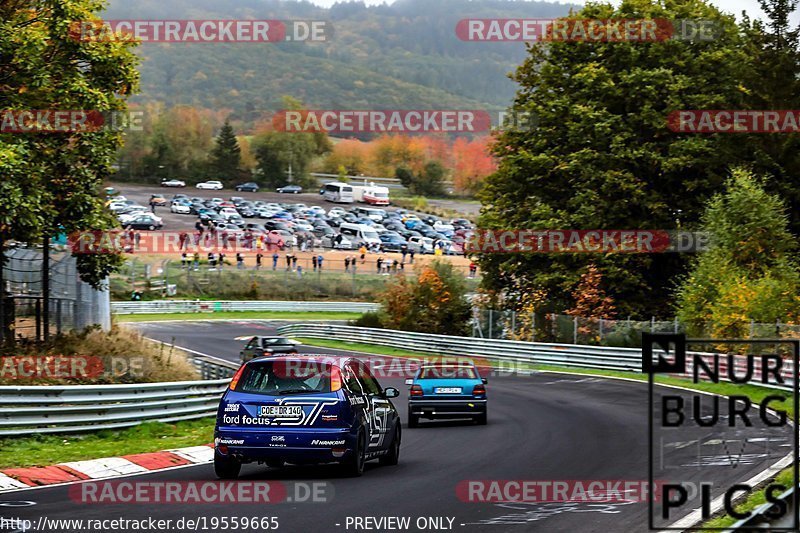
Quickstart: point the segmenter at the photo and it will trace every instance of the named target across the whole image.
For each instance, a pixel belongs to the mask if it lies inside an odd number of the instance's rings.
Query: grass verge
[[[40,435],[29,437],[19,437],[0,439],[0,469],[18,467],[46,466],[66,462],[159,451],[176,448],[209,444],[213,439],[214,418],[203,418],[195,420],[183,421],[170,424],[149,422],[123,430],[103,430],[92,433],[73,435]]]
[[[307,321],[336,320],[354,320],[361,316],[361,313],[339,312],[290,312],[268,311],[243,311],[237,312],[191,313],[140,314],[134,315],[114,315],[117,323],[132,322],[150,322],[172,320],[183,320],[187,321],[196,320],[241,319],[245,320],[258,319],[270,319]]]

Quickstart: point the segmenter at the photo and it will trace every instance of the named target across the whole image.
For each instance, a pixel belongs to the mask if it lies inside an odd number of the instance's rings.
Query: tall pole
[[[6,326],[5,307],[6,303],[5,296],[5,289],[4,268],[5,264],[4,241],[0,236],[0,347],[3,346],[6,341],[5,335],[6,331]]]
[[[49,303],[50,287],[50,237],[46,233],[43,238],[42,282],[42,312],[43,338],[45,343],[49,341],[50,325],[50,307]]]

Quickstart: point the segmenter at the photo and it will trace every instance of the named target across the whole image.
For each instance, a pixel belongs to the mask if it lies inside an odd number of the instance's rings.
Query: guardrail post
[[[488,313],[488,339],[492,339],[493,338],[493,334],[492,330],[493,326],[493,310],[489,308]]]
[[[577,316],[573,318],[573,344],[578,344],[578,318]]]

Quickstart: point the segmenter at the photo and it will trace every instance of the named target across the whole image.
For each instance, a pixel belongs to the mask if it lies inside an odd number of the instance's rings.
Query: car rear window
[[[331,379],[332,365],[325,363],[283,359],[274,361],[264,361],[247,365],[236,387],[236,392],[277,396],[300,394],[326,393],[331,392]]]
[[[477,379],[478,377],[474,368],[470,366],[433,366],[429,367],[423,367],[420,371],[418,379]]]

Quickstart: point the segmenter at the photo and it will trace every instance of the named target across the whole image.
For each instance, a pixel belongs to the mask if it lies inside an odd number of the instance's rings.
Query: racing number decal
[[[382,447],[384,442],[387,431],[389,412],[388,401],[376,396],[371,396],[368,401],[365,411],[370,429],[370,440],[369,447]]]

